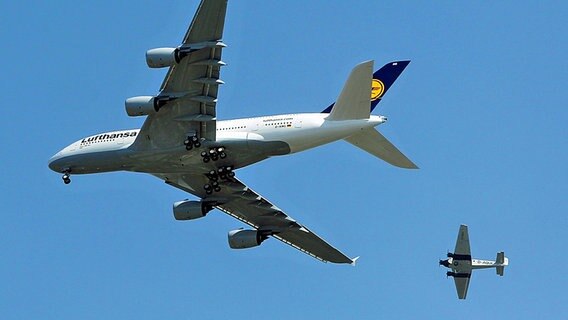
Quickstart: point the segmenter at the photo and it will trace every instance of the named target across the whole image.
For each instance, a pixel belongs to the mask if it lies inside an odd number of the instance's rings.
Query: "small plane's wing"
[[[469,241],[468,229],[467,225],[460,225],[460,229],[459,230],[455,248],[454,253],[456,255],[468,256],[469,258],[465,257],[459,260],[471,260],[470,242]]]
[[[273,237],[311,256],[324,262],[343,263],[354,264],[357,258],[352,259],[347,256],[329,244],[307,228],[286,214],[279,208],[235,178],[228,181],[220,182],[221,190],[208,196],[202,187],[210,181],[203,175],[175,174],[156,174],[156,176],[164,179],[166,183],[197,196],[214,204],[217,209],[241,221],[258,230],[267,231]]]
[[[458,273],[453,276],[455,283],[456,288],[459,299],[464,299],[466,298],[469,285],[471,277],[471,272],[467,273]]]
[[[148,150],[170,148],[182,145],[188,134],[196,134],[200,137],[212,141],[216,140],[216,108],[218,88],[223,82],[220,78],[220,68],[225,65],[221,60],[222,49],[224,45],[222,39],[227,4],[227,0],[202,0],[193,19],[180,47],[185,49],[184,54],[179,63],[170,67],[161,87],[158,97],[165,103],[157,113],[148,116],[134,145],[135,148]]]

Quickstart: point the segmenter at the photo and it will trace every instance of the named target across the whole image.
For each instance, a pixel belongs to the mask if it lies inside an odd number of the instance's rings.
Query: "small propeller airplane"
[[[470,249],[470,245],[467,225],[460,225],[454,253],[448,253],[447,255],[448,259],[439,261],[439,265],[444,266],[453,270],[446,273],[447,277],[453,276],[459,300],[460,299],[466,299],[468,288],[470,282],[472,271],[478,269],[496,268],[496,272],[499,276],[503,276],[504,272],[504,267],[508,265],[508,258],[505,257],[504,252],[498,252],[497,254],[496,261],[472,259]]]
[[[371,113],[410,61],[399,61],[388,63],[373,74],[373,61],[363,62],[354,68],[336,102],[319,113],[289,114],[218,121],[216,113],[218,90],[224,83],[220,77],[220,70],[225,64],[220,58],[226,45],[222,42],[227,0],[202,0],[181,44],[174,48],[159,48],[146,51],[146,63],[151,68],[170,68],[157,95],[133,97],[126,100],[125,106],[128,116],[147,116],[141,129],[121,130],[93,135],[76,141],[55,154],[49,161],[49,166],[54,172],[62,173],[64,184],[70,184],[71,175],[118,171],[127,171],[148,173],[181,190],[196,196],[200,200],[183,200],[173,204],[174,217],[178,220],[189,220],[203,217],[215,208],[249,225],[251,230],[238,229],[229,232],[228,239],[231,248],[239,249],[258,246],[269,237],[275,238],[313,257],[325,262],[354,264],[356,258],[350,258],[328,243],[235,177],[235,170],[245,167],[272,157],[296,153],[339,140],[343,140],[395,166],[414,169],[418,167],[374,128],[388,119]]]

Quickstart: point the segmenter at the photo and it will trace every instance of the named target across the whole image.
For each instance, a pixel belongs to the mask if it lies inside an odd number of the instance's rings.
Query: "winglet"
[[[356,256],[358,257],[353,258],[351,264],[352,266],[356,266],[356,264],[357,260],[361,257],[360,256]]]

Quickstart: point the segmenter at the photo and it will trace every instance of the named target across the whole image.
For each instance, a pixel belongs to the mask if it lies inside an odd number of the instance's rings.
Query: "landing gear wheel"
[[[232,178],[235,177],[235,173],[231,171],[227,173],[228,177]]]
[[[64,184],[69,184],[71,182],[70,177],[68,173],[65,173],[62,177]]]
[[[198,137],[195,135],[191,136],[187,136],[187,137],[184,141],[184,145],[186,146],[186,150],[188,150],[188,151],[193,149],[193,147],[198,148],[202,145],[201,144]]]
[[[227,157],[227,156],[225,152],[220,152],[219,155],[220,158],[223,159]]]
[[[217,187],[214,187],[214,191],[217,192],[221,191],[221,189],[218,185]]]
[[[204,157],[203,160],[204,163],[208,163],[211,159],[208,157]]]

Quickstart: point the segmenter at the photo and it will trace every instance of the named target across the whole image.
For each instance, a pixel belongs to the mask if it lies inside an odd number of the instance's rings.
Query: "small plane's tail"
[[[496,272],[499,276],[503,276],[504,274],[504,267],[508,265],[508,258],[505,257],[504,252],[498,252],[497,255],[496,260],[496,264],[500,265],[496,267]]]
[[[408,60],[404,61],[398,61],[387,63],[373,74],[370,86],[371,88],[369,95],[370,97],[370,112],[372,112],[376,107],[388,90],[408,65],[411,61]],[[336,103],[333,103],[328,107],[321,113],[332,113],[333,110]],[[371,69],[372,67],[372,61],[358,65],[352,72],[352,75],[360,65],[371,63]],[[351,75],[349,80],[351,80]],[[347,82],[345,89],[347,87]]]

